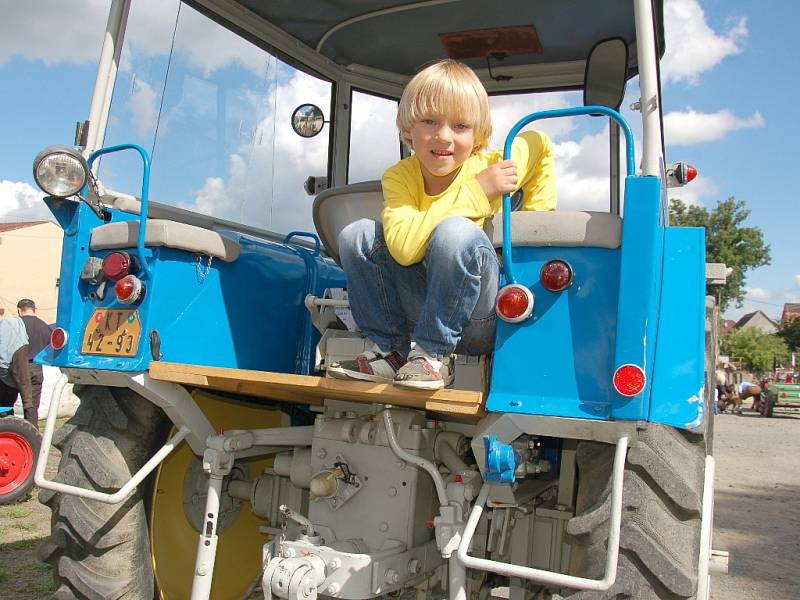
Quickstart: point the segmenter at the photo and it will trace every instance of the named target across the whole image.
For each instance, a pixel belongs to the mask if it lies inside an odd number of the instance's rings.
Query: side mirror
[[[586,64],[584,83],[584,106],[595,105],[603,106],[617,110],[620,106],[624,96],[628,67],[628,45],[622,38],[610,38],[596,43],[589,54]]]
[[[294,111],[291,118],[291,124],[294,131],[297,135],[306,138],[314,137],[322,131],[325,122],[322,110],[314,104],[304,104],[297,107]]]

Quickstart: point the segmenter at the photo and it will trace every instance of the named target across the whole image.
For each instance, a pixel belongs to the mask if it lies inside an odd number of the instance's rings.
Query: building
[[[757,309],[757,311],[745,314],[736,322],[735,329],[755,328],[765,334],[775,334],[778,330],[778,324],[761,311]]]
[[[5,316],[17,314],[16,305],[21,298],[30,298],[36,303],[38,315],[47,323],[55,322],[63,234],[62,229],[55,223],[48,221],[29,221],[23,222],[0,223],[0,313]]]
[[[800,303],[785,303],[783,309],[780,322],[783,326],[789,323],[800,316]]]

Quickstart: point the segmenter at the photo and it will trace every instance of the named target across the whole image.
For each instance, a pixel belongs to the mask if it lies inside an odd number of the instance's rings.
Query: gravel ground
[[[800,598],[800,571],[795,564],[800,553],[800,418],[800,411],[779,410],[774,418],[766,419],[748,410],[741,416],[727,414],[717,415],[715,440],[716,474],[714,548],[730,552],[729,575],[712,575],[711,600],[788,600]],[[25,503],[0,508],[0,599],[43,600],[53,592],[52,576],[49,566],[40,562],[36,556],[36,548],[49,533],[49,509],[38,503],[36,493]],[[58,459],[55,451],[48,466],[48,474],[54,474]]]
[[[800,571],[796,563],[800,555],[800,412],[789,409],[777,409],[773,418],[768,419],[747,410],[740,416],[725,414],[717,416],[714,449],[716,461],[715,512],[713,548],[730,552],[729,574],[712,575],[711,596],[713,600],[786,600],[800,598]]]

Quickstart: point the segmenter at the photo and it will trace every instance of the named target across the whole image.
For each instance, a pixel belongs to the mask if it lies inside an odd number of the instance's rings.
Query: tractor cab
[[[82,396],[78,415],[56,432],[55,407],[45,429],[35,479],[54,515],[46,559],[53,565],[60,597],[123,597],[176,599],[466,597],[707,598],[713,469],[705,369],[706,359],[704,238],[701,229],[667,227],[667,186],[689,180],[688,166],[666,167],[663,153],[658,62],[664,50],[662,2],[646,0],[507,1],[492,5],[476,0],[383,1],[113,0],[89,117],[78,125],[74,146],[49,146],[34,161],[34,176],[64,234],[56,330],[37,361],[63,368]],[[555,143],[559,200],[555,212],[514,211],[510,195],[485,227],[503,262],[494,348],[488,355],[458,355],[454,387],[432,392],[325,377],[327,364],[359,355],[367,341],[348,311],[347,279],[339,264],[338,233],[357,218],[381,218],[381,173],[408,154],[395,126],[398,98],[415,71],[447,56],[471,66],[489,93],[495,134],[489,146],[505,150],[526,127],[544,130]],[[44,471],[51,444],[63,451],[58,474],[50,479]]]

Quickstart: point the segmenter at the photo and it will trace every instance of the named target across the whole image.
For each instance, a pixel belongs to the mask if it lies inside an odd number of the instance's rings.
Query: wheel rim
[[[180,600],[190,597],[193,572],[199,534],[186,517],[183,505],[183,488],[185,476],[194,456],[187,444],[183,444],[160,465],[153,488],[149,513],[151,548],[155,576],[162,600]],[[268,538],[258,530],[268,522],[252,514],[249,503],[244,503],[239,513],[226,529],[220,532],[211,591],[211,600],[239,600],[260,572],[262,549]],[[194,397],[215,430],[258,427],[275,427],[281,425],[282,414],[278,411],[261,409],[248,405],[197,393]],[[272,464],[272,459],[250,459],[240,463],[246,467],[251,480]]]
[[[33,456],[33,450],[27,439],[22,435],[12,432],[0,432],[0,496],[10,493],[22,486],[28,478],[33,468],[34,461]]]

